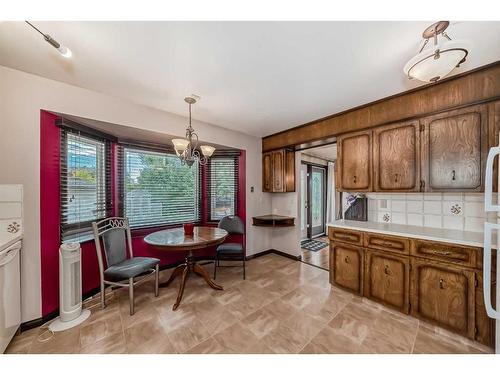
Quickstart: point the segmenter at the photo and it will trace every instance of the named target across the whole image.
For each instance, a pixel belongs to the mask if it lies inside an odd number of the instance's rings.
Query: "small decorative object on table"
[[[184,223],[183,228],[184,226],[184,231],[185,235],[192,236],[194,232],[194,224],[192,223]]]

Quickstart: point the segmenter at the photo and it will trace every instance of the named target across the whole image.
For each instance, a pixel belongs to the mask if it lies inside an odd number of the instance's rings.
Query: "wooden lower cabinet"
[[[414,316],[421,319],[430,321],[474,340],[475,332],[475,271],[431,261],[426,259],[411,258],[411,311]]]
[[[375,301],[402,312],[437,325],[493,348],[495,340],[495,322],[487,316],[483,298],[482,263],[482,249],[394,236],[383,236],[379,234],[329,227],[330,247],[330,283]],[[496,272],[496,263],[493,262],[493,277]],[[492,283],[492,290],[496,290],[496,279]],[[495,306],[495,295],[491,295]]]
[[[405,257],[371,250],[366,250],[365,255],[364,294],[365,297],[375,300],[405,313],[409,313],[409,288],[410,262],[409,257]]]
[[[330,257],[330,282],[359,295],[363,295],[363,267],[364,263],[363,259],[364,255],[364,249],[360,247],[331,242]]]

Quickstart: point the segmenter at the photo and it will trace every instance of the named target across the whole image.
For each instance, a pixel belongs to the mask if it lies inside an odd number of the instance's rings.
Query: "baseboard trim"
[[[59,316],[59,309],[49,313],[44,316],[25,322],[21,323],[19,330],[22,332],[41,326],[46,323],[54,319]],[[194,257],[195,261],[199,262],[206,261],[205,263],[201,263],[202,265],[212,263],[215,258],[208,256],[202,256],[200,257]],[[83,294],[82,297],[83,301],[94,296],[100,292],[100,288],[98,287],[88,292]],[[185,261],[179,261],[174,263],[160,266],[160,271],[176,267]]]
[[[269,249],[246,257],[246,260],[248,260],[263,256],[269,254],[274,254],[282,256],[297,261],[301,261],[301,255],[296,256],[274,249]]]

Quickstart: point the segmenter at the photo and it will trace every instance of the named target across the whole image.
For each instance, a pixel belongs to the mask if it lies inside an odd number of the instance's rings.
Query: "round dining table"
[[[195,262],[194,255],[197,251],[222,243],[229,234],[226,230],[214,227],[206,227],[200,226],[194,228],[192,235],[186,235],[183,228],[176,228],[163,230],[149,234],[143,239],[146,243],[161,251],[176,252],[187,252],[185,262],[176,267],[167,281],[159,285],[163,288],[168,287],[177,276],[182,275],[181,281],[176,301],[173,307],[173,311],[178,308],[182,299],[187,278],[192,273],[202,277],[211,288],[218,290],[223,290],[223,287],[215,283],[203,267]]]

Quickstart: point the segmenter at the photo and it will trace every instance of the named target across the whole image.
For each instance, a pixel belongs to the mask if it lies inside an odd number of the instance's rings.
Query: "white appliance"
[[[494,222],[485,222],[484,235],[483,268],[483,289],[485,306],[488,316],[496,320],[496,332],[495,353],[500,355],[500,289],[497,284],[500,279],[500,188],[498,193],[493,193],[493,163],[496,156],[500,155],[500,146],[490,148],[486,165],[485,190],[485,208],[486,212],[495,212]],[[497,263],[496,276],[497,281],[494,285],[494,289],[492,292],[491,258],[493,250],[496,256]],[[491,296],[493,292],[496,297],[496,306],[493,306]],[[500,187],[500,172],[498,178],[498,187]],[[492,249],[493,240],[495,243],[495,250]],[[493,234],[496,234],[496,239],[493,239]],[[494,202],[494,195],[496,198]]]
[[[18,241],[13,244],[0,251],[0,353],[4,352],[7,346],[18,329],[21,322],[21,289],[20,266],[20,252],[22,245],[22,241]]]
[[[59,294],[60,316],[49,325],[49,329],[54,332],[61,331],[74,327],[87,319],[91,315],[89,310],[82,310],[82,291],[81,268],[81,249],[79,243],[65,243],[60,246],[59,255],[59,280],[60,292]]]

